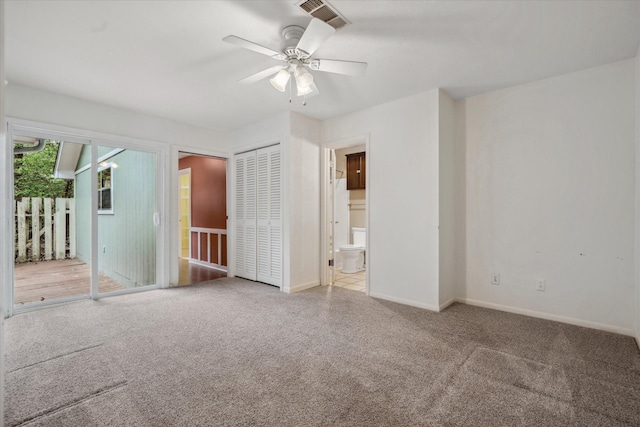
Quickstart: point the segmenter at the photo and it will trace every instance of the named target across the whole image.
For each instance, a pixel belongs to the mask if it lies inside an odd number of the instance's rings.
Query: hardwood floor
[[[206,281],[227,277],[226,272],[207,267],[189,263],[187,259],[181,259],[179,261],[179,286],[200,283]]]
[[[90,266],[76,259],[46,261],[15,264],[14,275],[14,305],[20,305],[75,296],[88,295],[90,291]],[[126,288],[107,277],[99,274],[99,292],[109,292]]]

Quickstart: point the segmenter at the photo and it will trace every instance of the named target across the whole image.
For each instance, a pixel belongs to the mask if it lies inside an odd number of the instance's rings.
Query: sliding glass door
[[[157,251],[156,238],[158,221],[157,192],[157,153],[121,148],[99,146],[97,168],[97,221],[98,233],[97,237],[99,284],[99,294],[154,285],[156,281],[156,267]]]
[[[90,206],[91,200],[89,184],[76,179],[75,170],[80,153],[90,150],[90,142],[77,142],[25,132],[13,134],[14,204],[14,256],[13,305],[18,309],[68,300],[89,297],[91,292],[91,277],[90,234],[76,232],[91,224],[91,211],[81,207]]]
[[[44,305],[129,292],[157,287],[159,265],[160,217],[161,150],[139,145],[115,144],[105,141],[98,142],[60,134],[60,133],[11,126],[9,134],[14,142],[14,246],[13,285],[11,289],[9,313]]]

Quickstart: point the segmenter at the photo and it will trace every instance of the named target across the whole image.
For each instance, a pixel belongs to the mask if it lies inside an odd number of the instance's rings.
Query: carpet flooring
[[[18,315],[6,320],[6,425],[11,426],[393,426],[589,426],[640,425],[640,354],[632,338],[544,320],[458,304],[438,313],[366,297],[363,293],[334,287],[318,287],[288,296],[275,288],[232,277],[197,285],[80,302]]]

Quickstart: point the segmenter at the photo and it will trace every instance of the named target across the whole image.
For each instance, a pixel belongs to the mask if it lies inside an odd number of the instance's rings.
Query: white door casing
[[[281,287],[283,279],[282,268],[283,262],[282,219],[281,153],[279,144],[235,155],[235,275],[240,277]]]

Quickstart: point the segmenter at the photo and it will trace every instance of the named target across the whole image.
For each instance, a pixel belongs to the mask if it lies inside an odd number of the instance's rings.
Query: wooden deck
[[[21,305],[76,296],[89,295],[90,291],[90,266],[76,259],[66,259],[64,260],[56,260],[16,264],[14,272],[14,305]],[[124,289],[124,287],[105,276],[99,275],[99,289],[101,293]]]
[[[18,306],[76,296],[89,295],[90,291],[90,266],[76,259],[66,259],[64,260],[56,260],[15,264],[14,277],[15,286],[14,293],[14,304]],[[180,285],[192,284],[216,279],[227,276],[225,272],[193,264],[189,264],[187,260],[180,259]],[[124,289],[124,287],[105,276],[99,274],[99,292],[104,293]]]

